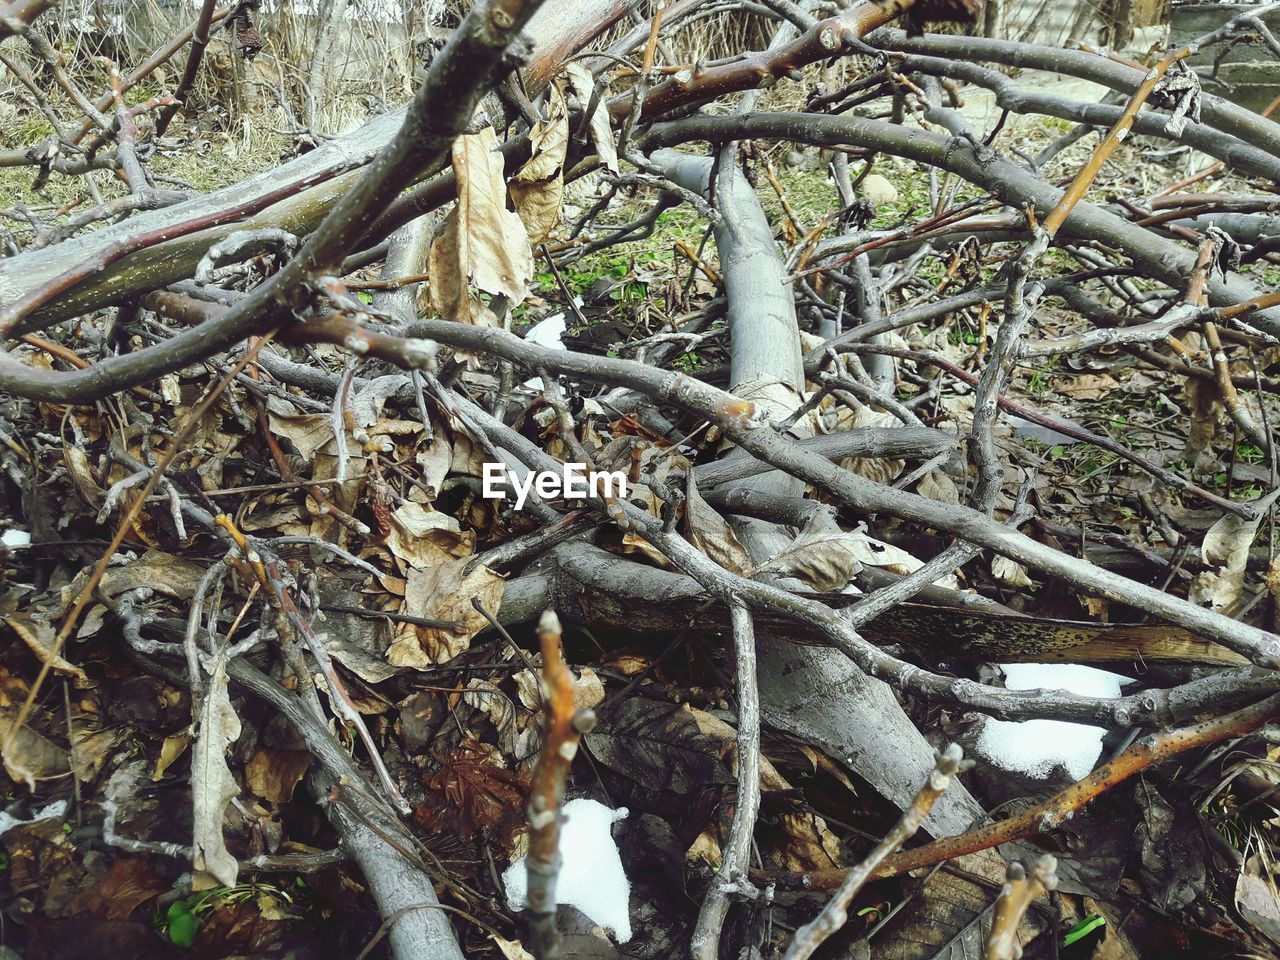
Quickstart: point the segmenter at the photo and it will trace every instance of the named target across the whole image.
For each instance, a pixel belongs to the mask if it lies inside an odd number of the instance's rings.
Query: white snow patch
[[[6,529],[0,537],[0,541],[5,547],[25,546],[31,544],[31,534],[27,531],[16,529]]]
[[[61,819],[65,813],[68,801],[60,800],[51,803],[35,813],[31,820],[22,820],[13,816],[6,812],[0,810],[0,836],[19,825],[38,822],[49,819]]]
[[[562,311],[544,318],[529,329],[524,336],[524,340],[546,347],[556,349],[565,349],[561,339],[567,328],[566,316]]]
[[[598,925],[612,931],[618,943],[628,942],[632,935],[629,911],[630,885],[610,830],[612,824],[628,816],[627,808],[612,809],[594,800],[582,798],[565,803],[563,810],[566,820],[561,827],[559,848],[562,860],[556,888],[557,903],[575,907]],[[527,884],[526,858],[521,857],[502,874],[510,909],[517,912],[526,906]]]
[[[998,767],[1040,778],[1047,777],[1055,765],[1061,764],[1074,779],[1081,779],[1091,771],[1101,752],[1101,742],[1106,730],[1094,726],[1051,720],[1016,722],[987,719],[976,744],[976,751]],[[1080,695],[1101,698],[1119,697],[1121,685],[1133,681],[1120,675],[1077,664],[1001,664],[1008,690],[1023,690],[1041,688],[1063,690]]]
[[[562,339],[567,327],[566,316],[562,311],[544,318],[533,326],[524,335],[524,340],[547,348],[565,350]],[[540,391],[543,387],[542,378],[534,377],[523,382],[525,387]],[[582,304],[581,298],[574,298],[579,308]]]

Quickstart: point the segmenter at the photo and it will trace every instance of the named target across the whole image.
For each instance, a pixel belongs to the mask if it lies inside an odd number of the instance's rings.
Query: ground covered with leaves
[[[776,46],[746,57],[789,79],[757,97],[735,59],[678,63],[686,2],[591,36],[610,56],[538,61],[512,85],[512,53],[476,23],[516,30],[528,11],[480,3],[455,41],[492,72],[458,80],[452,45],[426,55],[416,101],[381,134],[316,135],[306,91],[251,63],[270,24],[240,5],[210,48],[278,100],[178,112],[166,138],[150,116],[178,106],[172,76],[143,75],[129,94],[114,63],[63,75],[21,25],[42,77],[7,111],[0,331],[13,342],[0,367],[0,752],[8,779],[0,829],[0,956],[44,957],[665,957],[1106,958],[1276,956],[1280,943],[1275,868],[1280,581],[1275,532],[1279,261],[1269,121],[1205,101],[1182,52],[1076,67],[1039,47],[1037,82],[1010,66],[1031,44],[871,30],[892,17],[871,3],[823,20],[779,2]],[[627,489],[571,495],[522,483],[569,463],[624,475]],[[1115,82],[1086,103],[1053,93],[1059,66]],[[73,132],[90,88],[111,85],[93,147]],[[1004,72],[952,74],[965,44]]]

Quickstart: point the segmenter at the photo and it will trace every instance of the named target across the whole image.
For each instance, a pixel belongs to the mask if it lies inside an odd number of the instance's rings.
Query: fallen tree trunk
[[[900,706],[888,684],[869,676],[839,652],[797,645],[776,631],[757,631],[761,705],[766,722],[821,746],[827,753],[845,763],[901,809],[910,804],[920,783],[933,767],[933,751]],[[755,192],[736,162],[736,149],[722,151],[717,170],[711,160],[669,152],[653,156],[664,173],[687,189],[705,192],[713,169],[716,176],[715,196],[722,217],[714,233],[726,284],[733,384],[751,391],[771,382],[783,385],[791,397],[790,408],[800,405],[805,385],[794,303],[774,244],[772,230]],[[942,797],[924,824],[936,836],[961,832],[984,811],[962,787]],[[787,547],[793,538],[777,524],[736,517],[731,521],[754,563],[760,564]],[[804,481],[777,470],[736,482],[731,486],[781,496],[802,496]],[[769,405],[776,416],[784,416],[792,411],[777,402]]]

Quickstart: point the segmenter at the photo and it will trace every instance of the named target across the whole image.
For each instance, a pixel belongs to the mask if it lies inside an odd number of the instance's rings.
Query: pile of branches
[[[69,658],[69,640],[114,632],[133,663],[190,698],[191,842],[128,830],[138,771],[121,765],[104,789],[102,836],[120,849],[191,861],[194,885],[235,885],[241,870],[312,869],[353,857],[377,903],[395,957],[461,956],[456,928],[486,930],[506,950],[561,956],[555,909],[558,816],[567,790],[596,776],[576,758],[579,736],[627,739],[616,703],[661,686],[657,659],[587,707],[564,664],[561,635],[661,637],[714,663],[730,702],[732,771],[696,908],[648,948],[709,958],[749,949],[805,958],[844,929],[863,884],[897,876],[934,899],[948,861],[979,891],[978,903],[934,949],[983,942],[989,957],[1017,957],[1025,940],[1055,946],[1075,915],[1064,897],[1032,910],[1043,893],[1114,894],[1060,841],[1058,863],[1038,855],[1091,800],[1188,752],[1235,741],[1242,757],[1266,754],[1255,734],[1280,714],[1280,637],[1273,633],[1275,570],[1251,593],[1276,486],[1271,372],[1280,338],[1280,294],[1255,284],[1273,261],[1280,125],[1202,91],[1187,47],[1135,62],[1094,52],[919,31],[921,22],[980,18],[973,6],[869,0],[844,8],[779,0],[716,7],[776,20],[772,44],[711,62],[679,63],[671,39],[711,6],[703,0],[662,1],[628,27],[622,0],[480,0],[431,60],[412,103],[248,180],[202,196],[152,174],[151,159],[183,145],[166,134],[200,70],[212,23],[243,14],[206,2],[190,28],[129,73],[108,64],[109,89],[97,98],[81,89],[40,30],[47,0],[3,0],[0,35],[27,42],[42,74],[4,60],[55,133],[0,154],[1,165],[84,182],[82,203],[8,206],[0,271],[0,384],[10,522],[7,621],[41,664],[4,713],[3,762],[14,781],[52,792],[92,778],[79,737],[59,752],[58,723],[91,731],[92,719],[42,707],[50,672],[93,683]],[[527,671],[544,727],[496,748],[514,768],[504,813],[528,818],[529,927],[521,949],[493,872],[455,877],[413,828],[452,832],[440,796],[421,795],[447,765],[437,749],[424,772],[407,759],[407,721],[372,723],[418,671],[479,671],[493,654]],[[1011,395],[1018,366],[1045,357],[1080,363],[1117,354],[1186,386],[1195,410],[1188,454],[1213,461],[1238,438],[1260,450],[1270,491],[1247,501]],[[241,791],[226,754],[242,735],[233,695],[251,694],[287,720],[312,762],[309,785],[340,838],[335,852],[281,855],[279,835],[254,856],[228,849],[228,806]],[[663,324],[612,343],[525,335],[528,320],[558,308],[578,333],[594,326],[563,271],[597,252],[642,242],[678,207],[688,207],[706,230],[666,289]],[[934,749],[969,716],[1083,723],[1117,732],[1107,762],[1014,813],[987,813],[958,748]],[[766,757],[761,728],[802,742],[817,770],[880,797],[902,817],[868,853],[779,858],[762,849],[767,807],[796,797]],[[1149,522],[1103,535],[1104,563],[1014,461],[1007,415],[1105,451],[1143,482]],[[1111,663],[1152,659],[1140,680],[1119,698],[1006,688],[983,663],[1055,659]],[[1096,182],[1133,136],[1208,158],[1204,169],[1153,194],[1102,197]],[[836,202],[816,225],[794,212],[769,160],[777,143],[824,150]],[[1042,622],[995,600],[1034,577],[1145,626]],[[1267,951],[1280,914],[1235,890],[1240,911],[1204,903],[1182,922],[1240,950]],[[861,189],[873,171],[900,162],[928,172],[928,211],[885,228]],[[522,479],[571,465],[626,474],[627,489],[561,497]],[[1058,117],[1068,130],[1034,157],[997,137],[1010,113]],[[1003,67],[1081,77],[1112,91],[1095,104],[1019,83]],[[975,129],[959,105],[962,84],[989,90],[1003,114],[991,131]],[[185,48],[186,64],[174,91],[137,103],[130,92]],[[1243,14],[1200,43],[1204,49],[1249,36],[1280,50],[1261,19]],[[946,350],[946,326],[959,316],[978,325],[977,351]],[[839,88],[815,83],[821,65],[859,57]],[[1224,170],[1255,192],[1193,192]],[[1045,174],[1092,135],[1097,144],[1061,178]],[[781,221],[765,215],[763,178],[779,194]],[[803,109],[772,109],[782,90],[802,90]],[[46,76],[80,113],[70,120],[48,94]],[[543,298],[528,299],[536,271],[548,277]],[[520,646],[539,622],[537,659]],[[956,573],[993,591],[957,590]],[[903,849],[920,827],[935,838]],[[812,891],[836,891],[819,912]]]

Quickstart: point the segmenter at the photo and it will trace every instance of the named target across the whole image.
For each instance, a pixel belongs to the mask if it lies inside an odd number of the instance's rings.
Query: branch
[[[742,886],[748,876],[754,831],[760,803],[760,702],[757,684],[755,632],[750,611],[742,604],[735,603],[730,606],[734,643],[737,698],[737,799],[727,844],[723,845],[721,862],[701,907],[691,942],[691,954],[694,960],[714,960],[718,957],[721,932],[730,904],[730,896]]]
[[[564,662],[561,644],[561,625],[554,611],[547,609],[543,613],[538,629],[545,689],[545,722],[542,745],[533,772],[527,813],[530,827],[527,861],[527,903],[531,918],[531,945],[538,960],[558,960],[562,956],[560,935],[556,925],[556,887],[561,861],[559,845],[562,810],[568,773],[579,746],[580,737],[594,729],[595,715],[590,709],[575,711],[573,678]]]
[[[1067,820],[1089,801],[1133,776],[1178,753],[1252,733],[1280,715],[1280,695],[1273,696],[1231,713],[1185,727],[1153,733],[1141,738],[1112,760],[1062,791],[1024,810],[1014,817],[985,826],[964,835],[943,838],[887,859],[876,872],[877,877],[897,876],[924,867],[1052,830]],[[802,889],[832,889],[842,882],[846,871],[830,870],[791,876],[786,883]]]
[[[841,885],[819,914],[811,921],[798,929],[784,956],[784,960],[807,960],[830,937],[844,926],[848,918],[848,909],[854,898],[884,860],[895,852],[917,832],[936,801],[960,773],[972,766],[972,761],[964,761],[960,747],[952,743],[937,758],[936,765],[927,782],[890,832],[871,851],[859,865],[848,870]]]

